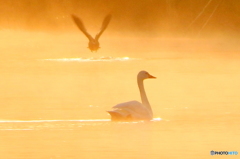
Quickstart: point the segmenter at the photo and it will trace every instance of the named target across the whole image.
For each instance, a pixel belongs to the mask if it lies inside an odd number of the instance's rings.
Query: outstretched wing
[[[73,20],[78,27],[86,36],[89,40],[89,41],[93,41],[94,40],[92,36],[87,32],[85,27],[82,21],[81,20],[81,19],[74,15],[71,15]]]
[[[95,40],[98,40],[103,32],[104,32],[108,25],[111,19],[111,14],[109,14],[104,18],[100,32],[95,36]]]

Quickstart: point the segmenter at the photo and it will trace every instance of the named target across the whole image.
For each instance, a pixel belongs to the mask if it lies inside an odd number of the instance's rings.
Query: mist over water
[[[212,158],[210,151],[239,151],[240,91],[240,86],[239,1],[235,0],[228,1],[206,0],[199,1],[187,0],[170,0],[134,1],[117,0],[113,1],[103,0],[90,1],[80,0],[22,0],[16,1],[12,0],[4,1],[0,0],[1,13],[0,22],[0,97],[1,101],[0,112],[0,158],[8,159],[19,158],[29,159],[102,158],[197,158]],[[110,117],[106,111],[116,104],[133,100],[141,101],[135,75],[141,70],[145,70],[158,78],[144,81],[146,92],[153,110],[154,121],[148,122],[126,122],[118,123],[110,122]],[[103,19],[108,13],[112,13],[112,20],[100,39],[100,48],[97,53],[93,53],[87,48],[88,40],[77,27],[69,15],[74,14],[81,18],[90,34],[94,36],[99,31]]]
[[[198,2],[190,0],[164,0],[140,1],[114,0],[116,1],[102,0],[91,1],[85,0],[50,0],[52,1],[44,0],[25,0],[17,1],[11,0],[5,1],[1,0],[1,18],[0,20],[1,28],[53,31],[64,31],[68,32],[77,30],[73,24],[70,15],[75,14],[81,17],[86,24],[87,28],[97,31],[104,16],[109,13],[113,14],[113,19],[107,33],[105,34],[124,35],[124,37],[128,34],[132,36],[141,35],[159,37],[172,36],[170,37],[183,36],[190,36],[194,37],[198,36],[202,37],[221,36],[232,36],[236,38],[239,37],[239,18],[239,0],[232,0],[228,1],[224,0],[219,1],[215,0],[203,0]]]

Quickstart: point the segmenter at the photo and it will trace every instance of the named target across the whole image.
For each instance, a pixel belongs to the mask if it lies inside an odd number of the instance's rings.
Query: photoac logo
[[[210,151],[210,155],[238,155],[238,151],[212,151],[214,150]]]

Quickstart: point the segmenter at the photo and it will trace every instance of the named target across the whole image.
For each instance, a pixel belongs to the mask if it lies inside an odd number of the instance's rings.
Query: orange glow
[[[209,151],[240,151],[238,142],[240,131],[239,127],[240,115],[240,79],[239,0],[224,1],[160,0],[147,1],[105,0],[98,1],[80,0],[9,0],[0,2],[1,9],[0,28],[0,96],[1,100],[0,113],[0,156],[5,159],[12,158],[66,159],[93,158],[105,159],[136,158],[140,159],[151,158],[212,158]],[[134,100],[141,101],[135,75],[141,70],[145,70],[156,76],[157,80],[146,80],[144,84],[146,92],[153,110],[154,119],[149,122],[111,122],[106,110],[119,103]],[[94,34],[99,32],[103,17],[110,13],[113,18],[100,40],[100,48],[96,54],[88,50],[88,40],[76,27],[70,15],[75,14],[81,17],[89,32]]]

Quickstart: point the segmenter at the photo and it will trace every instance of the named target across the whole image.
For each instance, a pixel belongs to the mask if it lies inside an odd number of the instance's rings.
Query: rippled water
[[[109,57],[101,56],[103,57],[99,57],[83,58],[69,58],[53,59],[45,59],[43,60],[51,61],[68,62],[72,62],[74,61],[79,62],[95,62],[97,61],[102,62],[107,61],[111,62],[118,61],[126,61],[135,60],[137,59],[132,59],[128,57]]]
[[[168,46],[177,46],[180,51],[168,52],[155,47],[153,50],[147,50],[145,45],[139,48],[120,47],[110,50],[102,50],[97,54],[93,54],[85,48],[87,54],[81,55],[76,50],[82,48],[69,43],[64,46],[52,44],[49,48],[47,44],[41,46],[43,41],[34,43],[29,41],[28,46],[21,44],[2,45],[1,65],[0,94],[1,99],[0,116],[0,159],[47,159],[112,158],[143,158],[212,158],[209,151],[240,151],[240,131],[239,127],[240,115],[240,61],[237,52],[219,52],[201,51],[197,53],[193,49],[188,51],[179,47],[178,42],[170,41]],[[136,75],[141,70],[147,70],[158,79],[145,81],[145,88],[154,113],[154,120],[149,122],[125,122],[119,123],[111,122],[106,110],[119,103],[131,100],[140,100],[139,94],[136,82]],[[183,48],[188,45],[183,42],[179,41]],[[235,159],[240,155],[230,157]]]

